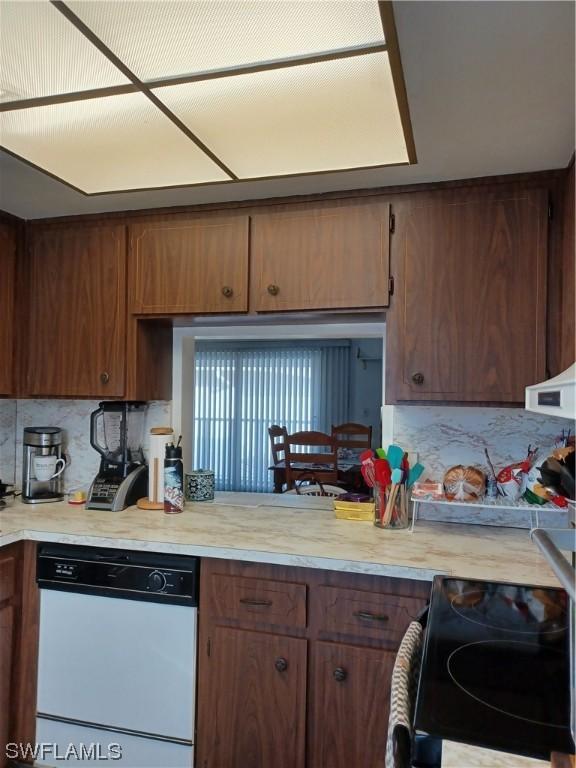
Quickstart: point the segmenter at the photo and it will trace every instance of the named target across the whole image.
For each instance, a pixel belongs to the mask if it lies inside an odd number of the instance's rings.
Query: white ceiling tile
[[[95,0],[71,0],[68,5],[139,78],[148,79],[194,73],[257,62],[383,42],[383,31],[376,0],[189,0],[185,2]]]
[[[261,177],[408,162],[407,153],[387,55],[382,52],[357,57],[155,89],[154,93],[241,178]]]
[[[1,0],[0,5],[0,102],[46,96],[130,83],[126,77],[101,53],[53,6],[46,0],[23,1]]]
[[[224,172],[142,94],[135,93],[0,113],[0,144],[10,151],[88,193],[171,186],[223,181],[228,178]]]

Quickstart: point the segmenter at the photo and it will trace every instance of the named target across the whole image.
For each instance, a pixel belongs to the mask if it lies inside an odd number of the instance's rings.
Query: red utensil
[[[403,457],[401,465],[401,469],[402,469],[404,476],[404,478],[407,478],[409,471],[410,467],[408,459],[408,453],[406,452]]]
[[[370,487],[374,487],[376,481],[374,463],[374,456],[372,451],[369,449],[360,454],[361,466],[361,472],[366,484]]]
[[[378,515],[381,522],[384,516],[386,497],[386,489],[391,483],[391,469],[387,459],[374,459],[375,479],[375,483],[379,491],[379,504]]]

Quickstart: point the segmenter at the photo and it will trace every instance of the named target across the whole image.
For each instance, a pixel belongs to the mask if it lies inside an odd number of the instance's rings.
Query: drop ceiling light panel
[[[22,1],[0,0],[0,102],[12,101],[125,84],[129,82],[95,47],[46,0],[36,1]]]
[[[87,193],[99,193],[108,191],[195,184],[202,182],[215,182],[229,179],[215,164],[142,94],[135,93],[6,112],[0,115],[0,143],[10,151]]]
[[[241,178],[253,178],[402,163],[409,162],[387,54],[379,53],[338,60],[155,89],[155,94]]]
[[[0,146],[88,194],[279,176],[408,163],[408,154],[387,52],[365,52],[364,47],[384,46],[384,33],[376,0],[203,0],[139,2],[67,0],[68,9],[120,59],[185,126],[183,131],[145,95],[146,86],[132,83],[49,0],[0,0],[0,90],[0,102],[72,94],[65,103],[26,107],[15,104],[0,113]],[[304,56],[324,56],[324,60],[241,73],[226,72],[247,65],[261,65]],[[127,84],[136,90],[115,95],[93,94],[83,100],[77,92]],[[212,160],[214,156],[232,172],[228,175]],[[200,150],[193,137],[213,155]],[[196,77],[193,82],[181,82],[188,76]]]
[[[212,0],[190,0],[186,2],[120,2],[72,0],[67,5],[141,79],[153,79],[202,72],[247,64],[383,42],[383,32],[377,2],[373,0],[339,0],[335,3],[324,0],[234,0],[227,2]]]

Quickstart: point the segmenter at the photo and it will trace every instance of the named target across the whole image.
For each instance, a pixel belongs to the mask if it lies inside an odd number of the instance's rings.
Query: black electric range
[[[414,728],[419,737],[425,735],[549,760],[551,751],[574,752],[570,729],[568,598],[564,590],[440,577],[436,577],[433,586],[415,711]]]

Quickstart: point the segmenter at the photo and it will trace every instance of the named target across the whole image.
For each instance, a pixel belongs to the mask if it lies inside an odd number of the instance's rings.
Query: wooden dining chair
[[[371,447],[372,435],[372,426],[368,426],[357,423],[345,423],[336,426],[332,425],[331,434],[336,450],[341,448],[346,449],[367,449]]]
[[[278,425],[273,425],[268,428],[272,458],[275,465],[285,460],[285,443],[287,435],[287,429]]]
[[[330,435],[316,431],[302,431],[287,436],[285,444],[286,445],[285,456],[287,486],[289,490],[294,488],[299,480],[309,479],[313,482],[329,483],[338,484],[338,470],[337,453]]]

